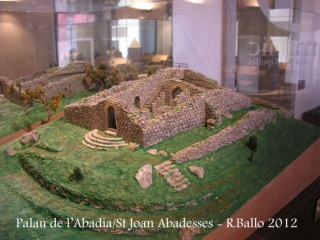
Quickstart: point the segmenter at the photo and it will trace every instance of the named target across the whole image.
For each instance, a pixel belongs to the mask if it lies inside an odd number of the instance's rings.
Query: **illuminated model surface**
[[[320,136],[319,129],[291,118],[291,112],[260,100],[246,97],[220,86],[214,81],[201,74],[188,69],[168,68],[140,80],[125,82],[92,96],[66,106],[64,110],[65,117],[40,127],[37,132],[25,135],[22,142],[15,141],[1,147],[1,187],[6,197],[2,211],[8,224],[1,230],[9,240],[40,233],[38,229],[32,229],[32,225],[41,224],[40,219],[48,225],[40,231],[49,239],[71,235],[76,239],[80,236],[90,239],[105,237],[104,233],[124,234],[119,239],[131,238],[133,234],[148,235],[145,239],[178,239],[188,234],[200,234],[200,238],[210,232],[220,223],[230,216],[275,177]],[[54,219],[64,222],[63,227],[49,228]],[[80,231],[79,228],[87,228],[95,231]]]

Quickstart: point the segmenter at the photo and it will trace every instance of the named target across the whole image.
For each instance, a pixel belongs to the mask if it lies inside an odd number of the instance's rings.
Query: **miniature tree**
[[[34,102],[38,102],[42,103],[47,113],[47,118],[46,122],[49,122],[52,116],[57,110],[61,105],[61,96],[58,92],[50,97],[52,98],[48,99],[45,95],[45,90],[43,87],[39,86],[33,89],[29,88],[27,88],[23,91],[22,92],[19,86],[19,95],[22,101],[22,104],[26,113],[27,114],[29,107],[33,105]],[[14,89],[16,88],[10,86],[8,91],[11,95],[18,92]]]
[[[21,104],[23,105],[25,113],[27,114],[28,112],[29,107],[33,105],[34,101],[33,91],[29,88],[26,88],[24,92],[22,92],[19,94],[22,100]]]
[[[14,84],[10,84],[8,87],[7,92],[10,94],[14,94],[15,93],[15,89],[14,86],[15,88]]]
[[[129,68],[128,68],[124,74],[121,70],[121,69],[103,63],[98,66],[98,68],[94,68],[92,65],[88,68],[86,69],[86,73],[89,78],[91,79],[92,83],[97,83],[99,86],[99,91],[101,91],[105,88],[111,87],[111,86],[120,84],[125,78],[125,77],[127,73],[128,77],[135,75],[137,76],[138,75],[134,71]]]
[[[145,70],[147,71],[145,71],[148,77],[156,73],[159,69],[155,67],[150,67]]]
[[[91,64],[90,67],[86,69],[86,75],[91,79],[92,83],[97,83],[99,86],[99,91],[102,91],[106,86],[106,80],[107,72],[104,65],[107,65],[105,64],[99,64],[101,65],[97,68],[94,68]]]
[[[257,151],[258,144],[258,140],[256,136],[254,135],[252,136],[250,136],[246,145],[251,151],[250,157],[248,158],[251,163],[253,160],[253,153]]]
[[[34,102],[41,102],[43,105],[47,113],[47,122],[50,122],[50,119],[52,116],[57,110],[61,105],[61,95],[58,93],[55,94],[50,97],[52,98],[49,99],[45,97],[45,91],[43,87],[39,86],[37,86],[37,87],[31,90],[23,92],[26,95],[25,98],[30,100],[27,101]]]
[[[138,72],[135,68],[128,64],[122,66],[120,66],[119,69],[122,73],[123,75],[123,80],[125,81],[136,80],[138,77]]]
[[[108,81],[113,85],[117,85],[121,83],[124,79],[124,76],[122,72],[117,68],[112,67],[112,68],[109,73],[108,76]]]

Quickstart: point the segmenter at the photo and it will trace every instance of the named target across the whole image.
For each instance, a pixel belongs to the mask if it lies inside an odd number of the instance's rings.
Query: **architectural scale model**
[[[21,139],[1,149],[2,159],[15,165],[13,174],[6,168],[8,164],[4,164],[4,183],[8,192],[12,192],[11,188],[31,206],[48,213],[47,222],[60,220],[68,230],[90,229],[96,233],[85,233],[90,235],[110,233],[123,235],[126,240],[133,234],[172,239],[184,239],[189,234],[190,240],[194,234],[206,235],[214,229],[216,225],[232,214],[270,181],[320,136],[319,130],[293,119],[291,111],[265,101],[244,96],[218,85],[218,83],[202,74],[189,69],[167,68],[139,80],[123,82],[108,89],[64,107],[64,118],[46,124],[38,129],[23,135]],[[41,83],[48,94],[60,91],[66,96],[89,89],[85,63],[75,63],[61,69],[55,68],[15,80],[1,79],[1,91],[9,100],[19,103],[19,96],[5,93],[13,85],[19,92]],[[17,224],[35,226],[36,222],[21,217]],[[186,227],[185,222],[190,220],[193,227]],[[112,226],[112,220],[118,221]]]
[[[230,112],[251,106],[250,98],[236,93],[220,86],[214,81],[201,74],[188,69],[167,68],[155,74],[140,80],[121,83],[121,84],[103,92],[69,105],[64,108],[66,118],[71,122],[77,125],[90,129],[106,130],[110,128],[116,130],[119,136],[128,142],[135,142],[145,147],[151,146],[163,140],[192,129],[199,126],[207,126],[209,120],[214,120],[217,124],[221,116]]]

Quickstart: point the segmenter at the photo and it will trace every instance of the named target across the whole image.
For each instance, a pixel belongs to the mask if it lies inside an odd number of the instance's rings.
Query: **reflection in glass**
[[[144,10],[132,8],[133,1],[117,1],[117,7],[109,7],[103,6],[104,11],[72,14],[73,13],[57,13],[57,19],[58,25],[57,29],[59,66],[64,66],[70,62],[75,61],[88,61],[95,65],[103,62],[114,66],[128,64],[132,64],[141,74],[151,67],[161,67],[170,65],[172,42],[172,25],[170,17],[168,7],[172,7],[167,2],[159,3],[152,9]]]
[[[247,95],[266,99],[280,105],[294,109],[295,117],[300,119],[303,113],[320,105],[318,94],[320,90],[319,74],[320,44],[320,1],[284,0],[240,0],[236,1],[230,0],[225,4],[226,14],[224,18],[226,28],[230,31],[225,31],[224,37],[229,45],[233,40],[236,47],[235,54],[227,51],[225,59],[225,74],[224,79],[225,85],[231,87],[235,85],[235,90]],[[237,5],[237,18],[231,18],[235,8]],[[235,61],[236,67],[232,67]],[[232,55],[235,60],[232,61]]]

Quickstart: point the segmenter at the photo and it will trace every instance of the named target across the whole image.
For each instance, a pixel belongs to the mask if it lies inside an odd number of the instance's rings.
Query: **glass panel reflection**
[[[224,17],[224,26],[227,30],[223,32],[226,50],[223,59],[223,81],[226,86],[249,96],[262,98],[283,106],[293,109],[295,113],[295,117],[300,119],[305,112],[320,105],[318,95],[320,88],[319,75],[320,49],[320,2],[313,0],[304,1],[300,0],[232,0],[225,2],[224,9],[226,13]],[[236,51],[232,50],[235,45]],[[237,13],[235,18],[233,12]]]
[[[59,66],[64,66],[73,61],[88,61],[97,66],[102,63],[109,64],[113,66],[128,64],[132,65],[140,73],[144,73],[151,67],[155,67],[159,68],[171,65],[172,47],[172,23],[168,11],[168,7],[172,7],[166,2],[158,3],[151,9],[139,9],[132,7],[137,2],[131,1],[117,1],[117,7],[111,7],[107,8],[103,11],[90,13],[57,13],[58,56]]]

